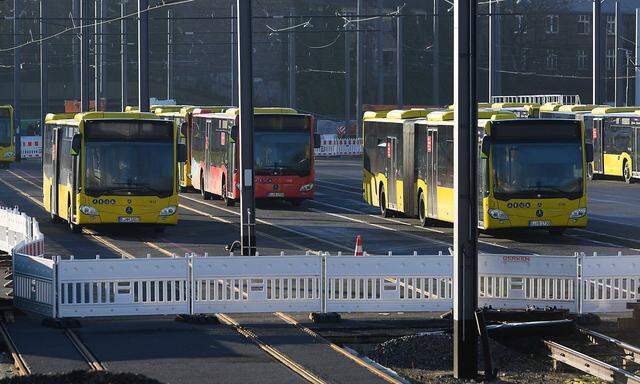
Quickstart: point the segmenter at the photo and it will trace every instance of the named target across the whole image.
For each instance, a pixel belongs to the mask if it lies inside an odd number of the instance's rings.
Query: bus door
[[[60,216],[59,207],[59,194],[60,172],[61,149],[62,135],[63,131],[61,127],[54,127],[52,130],[53,140],[53,144],[51,152],[52,160],[52,171],[53,169],[52,177],[51,200],[51,213]]]
[[[387,137],[387,144],[386,149],[387,153],[386,160],[387,192],[387,206],[392,209],[397,209],[397,197],[396,184],[398,173],[398,159],[397,157],[398,141],[397,137]]]
[[[599,118],[593,119],[593,126],[591,134],[594,150],[594,155],[593,168],[594,172],[604,173],[604,139],[603,120]]]
[[[438,161],[437,157],[438,151],[437,145],[438,141],[438,133],[436,129],[429,129],[427,132],[427,152],[426,171],[427,197],[427,217],[437,217],[437,167]]]

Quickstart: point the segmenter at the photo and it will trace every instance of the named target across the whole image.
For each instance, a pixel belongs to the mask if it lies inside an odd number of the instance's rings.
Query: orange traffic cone
[[[360,235],[357,235],[356,239],[355,252],[355,256],[363,256],[363,244],[362,239]]]

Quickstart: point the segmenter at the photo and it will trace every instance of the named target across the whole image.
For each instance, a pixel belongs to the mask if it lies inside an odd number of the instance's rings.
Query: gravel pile
[[[146,377],[142,375],[128,374],[119,374],[104,372],[97,372],[75,371],[67,374],[59,375],[33,375],[21,377],[16,377],[0,380],[0,384],[160,384],[160,382]]]
[[[451,375],[453,363],[452,336],[448,334],[421,334],[393,339],[378,345],[369,352],[369,357],[381,364],[396,371],[402,376],[418,383],[458,383]],[[498,382],[535,384],[540,383],[568,383],[580,376],[580,383],[598,383],[587,376],[552,371],[551,364],[549,360],[534,353],[537,347],[533,344],[529,346],[521,344],[517,351],[491,340],[490,342],[494,369],[498,369]],[[479,370],[483,370],[483,357],[479,346],[480,355]]]

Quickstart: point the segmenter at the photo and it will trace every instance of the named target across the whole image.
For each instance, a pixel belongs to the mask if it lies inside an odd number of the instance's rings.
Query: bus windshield
[[[0,146],[10,146],[12,140],[11,135],[11,122],[10,117],[8,117],[0,116]]]
[[[581,142],[541,142],[495,142],[492,146],[492,150],[494,174],[494,196],[499,199],[518,198],[543,198],[560,197],[577,198],[583,195],[583,156]]]
[[[311,170],[310,135],[310,131],[257,131],[255,134],[255,171],[257,175],[291,175],[306,176],[310,174]]]
[[[147,196],[167,197],[173,194],[174,186],[174,160],[173,121],[162,124],[143,123],[139,124],[121,123],[105,123],[101,122],[87,125],[86,134],[86,193],[93,196],[106,195]]]

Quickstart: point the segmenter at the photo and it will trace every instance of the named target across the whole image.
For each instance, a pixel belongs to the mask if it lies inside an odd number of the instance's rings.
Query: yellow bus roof
[[[410,110],[393,110],[387,113],[386,117],[390,119],[406,119],[425,118],[431,111],[424,109],[412,109]]]
[[[546,103],[540,106],[540,111],[543,112],[550,112],[557,111],[560,107],[564,106],[562,104],[558,103]]]
[[[574,105],[561,105],[557,110],[557,111],[564,112],[574,112],[591,111],[594,109],[603,106],[595,105],[576,104]]]
[[[299,114],[296,110],[291,108],[275,107],[258,107],[254,109],[254,114]],[[234,116],[238,116],[240,112],[238,108],[228,108],[224,113],[228,115]]]
[[[617,107],[604,106],[600,107],[597,107],[592,110],[592,114],[597,115],[603,115],[613,113],[635,112],[636,110],[640,109],[640,107],[634,106],[636,107]]]
[[[495,109],[512,108],[537,107],[541,105],[537,103],[494,103],[490,106]]]
[[[517,118],[515,114],[511,112],[505,111],[481,110],[478,113],[478,120],[487,119],[496,120],[509,119],[513,119]],[[454,111],[436,111],[431,113],[427,116],[427,120],[431,122],[435,122],[454,121]]]
[[[70,114],[48,114],[45,119],[45,123],[60,123],[72,125],[76,125],[85,120],[112,119],[135,119],[158,120],[158,116],[154,114],[150,113],[126,112],[84,112],[86,113]]]
[[[367,120],[379,118],[385,118],[389,112],[390,111],[366,111],[363,116],[363,120]]]
[[[486,102],[478,102],[478,108],[490,108],[492,107],[492,103]],[[456,105],[452,104],[446,107],[447,110],[454,110],[455,106]]]

